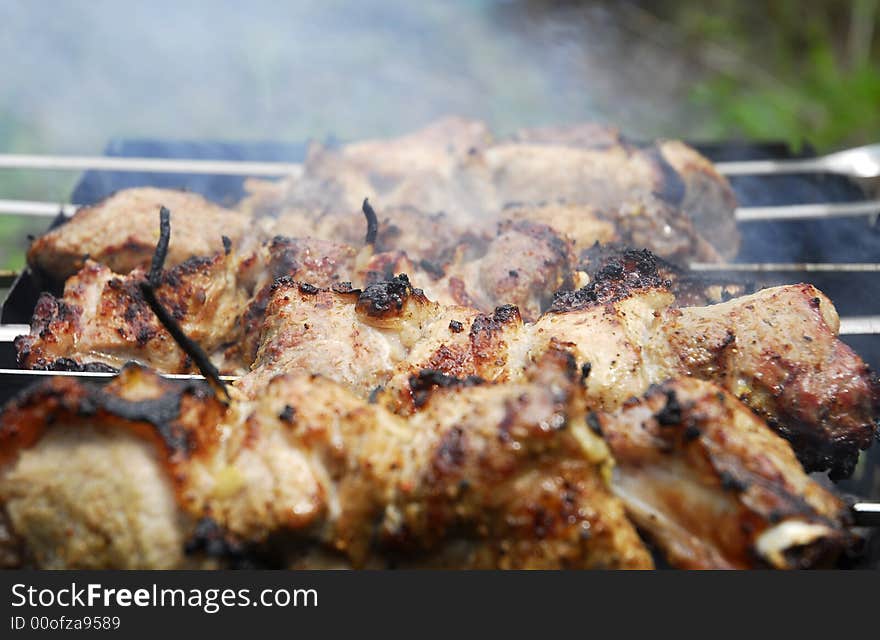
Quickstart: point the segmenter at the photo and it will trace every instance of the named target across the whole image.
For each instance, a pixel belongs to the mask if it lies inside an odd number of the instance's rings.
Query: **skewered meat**
[[[277,375],[250,398],[233,389],[233,403],[226,409],[200,385],[169,382],[133,365],[103,390],[71,379],[55,379],[23,395],[0,415],[0,493],[13,534],[40,567],[165,567],[203,565],[210,560],[197,554],[205,529],[239,555],[249,548],[285,565],[305,568],[340,562],[347,566],[379,566],[390,559],[405,566],[490,567],[650,567],[650,560],[605,483],[612,468],[601,432],[619,461],[611,484],[634,520],[660,546],[670,563],[681,568],[802,567],[828,564],[853,544],[842,503],[803,474],[786,443],[734,398],[709,383],[684,379],[665,384],[611,415],[589,413],[573,358],[552,349],[519,382],[497,385],[423,372],[421,411],[405,419],[354,396],[325,378],[301,374]]]
[[[430,298],[442,303],[474,307],[482,311],[490,311],[500,304],[512,304],[518,307],[524,319],[534,321],[549,305],[556,290],[574,287],[576,260],[570,244],[550,226],[525,220],[521,221],[505,221],[499,224],[497,235],[489,241],[483,254],[470,260],[457,261],[447,265],[443,276],[434,282],[428,274],[414,273],[414,279],[427,293]],[[397,268],[384,277],[390,276],[409,270]]]
[[[35,369],[65,370],[83,368],[118,368],[128,361],[147,363],[165,372],[188,372],[192,367],[186,355],[163,328],[147,305],[137,285],[147,277],[143,269],[137,268],[125,277],[115,274],[105,266],[89,260],[81,271],[67,280],[63,299],[44,293],[36,306],[29,335],[19,336],[15,342],[20,366]],[[217,358],[222,369],[234,371],[243,367],[239,362],[223,363],[222,351],[236,336],[237,321],[248,300],[247,293],[235,279],[234,256],[220,253],[212,258],[193,258],[164,273],[157,294],[162,303],[180,323],[186,333]]]
[[[565,145],[577,148],[601,150],[620,147],[653,155],[669,183],[664,191],[671,196],[667,198],[689,215],[699,233],[708,238],[713,238],[722,253],[728,258],[736,253],[734,240],[727,241],[714,239],[719,235],[737,238],[737,230],[731,212],[735,206],[735,199],[727,182],[716,170],[710,161],[682,142],[673,140],[659,140],[653,147],[630,144],[616,128],[587,123],[582,124],[521,130],[514,137],[514,141],[535,144]],[[676,178],[683,183],[675,188]],[[679,190],[682,195],[680,199],[675,195]],[[633,243],[637,246],[649,246],[641,243]]]
[[[445,212],[454,223],[489,232],[507,204],[519,203],[527,207],[559,202],[582,206],[621,226],[620,241],[649,247],[665,257],[711,259],[735,254],[739,242],[733,212],[735,201],[729,186],[707,160],[682,143],[661,142],[651,147],[640,148],[621,141],[599,148],[547,142],[488,142],[480,122],[442,121],[398,140],[374,141],[333,149],[313,147],[305,163],[303,174],[279,183],[250,182],[253,195],[242,203],[243,210],[257,214],[276,213],[289,209],[343,214],[355,211],[365,196],[387,208],[414,207],[423,212]],[[448,147],[438,142],[443,136],[455,136]]]
[[[292,280],[278,281],[267,311],[254,368],[267,374],[279,370],[310,370],[325,374],[364,395],[384,385],[391,406],[402,412],[413,406],[410,377],[425,368],[460,378],[472,375],[491,380],[518,380],[529,361],[555,344],[570,347],[581,366],[589,366],[588,393],[596,407],[608,411],[618,408],[627,398],[643,394],[650,385],[682,374],[715,381],[749,405],[790,441],[808,470],[830,469],[834,477],[849,475],[860,451],[871,444],[880,412],[880,386],[865,364],[836,336],[839,320],[830,301],[810,285],[782,286],[708,307],[677,308],[658,272],[647,262],[634,272],[608,268],[586,288],[559,296],[550,311],[531,324],[523,324],[515,307],[499,307],[493,315],[431,302],[404,277],[372,285],[363,291],[336,291],[300,285]]]
[[[252,362],[255,349],[250,343],[258,339],[263,310],[274,278],[285,275],[328,286],[340,280],[340,275],[355,272],[356,254],[352,247],[315,239],[293,239],[276,237],[242,258],[226,251],[209,258],[193,258],[163,273],[157,292],[158,298],[181,325],[185,333],[198,342],[224,373],[241,373]],[[16,339],[19,366],[34,369],[66,370],[88,368],[118,368],[128,361],[140,362],[169,373],[192,372],[192,364],[149,309],[138,286],[147,276],[139,267],[126,275],[115,274],[106,266],[88,261],[83,269],[67,281],[62,299],[44,292],[36,306],[30,334]]]
[[[164,206],[179,213],[175,218],[175,233],[171,240],[167,261],[168,267],[180,264],[194,256],[210,256],[224,251],[223,235],[235,242],[241,237],[248,224],[247,217],[237,212],[225,209],[196,194],[173,190],[144,187],[123,190],[94,205],[80,209],[69,221],[34,240],[28,252],[28,264],[60,283],[83,267],[88,259],[107,265],[113,272],[125,274],[137,267],[147,268],[159,237],[155,220],[160,207]]]
[[[575,271],[586,274],[590,280],[607,278],[610,272],[616,272],[638,278],[638,274],[648,271],[655,271],[659,279],[674,294],[676,306],[701,306],[726,301],[755,291],[755,284],[747,281],[730,281],[688,271],[661,259],[646,250],[639,251],[613,244],[596,244],[582,251]]]
[[[617,413],[592,415],[589,420],[601,431],[616,461],[613,486],[636,525],[650,536],[674,566],[684,568],[749,568],[757,563],[780,569],[827,565],[854,542],[844,527],[849,517],[841,501],[806,476],[787,442],[772,433],[758,417],[732,395],[705,381],[681,378],[650,389],[644,398],[627,402]]]
[[[307,284],[327,287],[340,282],[353,282],[358,286],[391,277],[394,272],[412,273],[429,297],[447,305],[469,306],[489,312],[503,300],[517,305],[524,320],[534,320],[550,302],[550,293],[572,285],[586,273],[594,275],[613,264],[630,271],[632,261],[654,260],[682,303],[696,304],[716,300],[711,291],[722,288],[699,281],[645,254],[627,253],[623,250],[589,249],[577,269],[571,245],[546,225],[523,221],[501,223],[497,236],[483,247],[481,254],[444,265],[447,273],[440,275],[418,267],[402,252],[373,253],[344,244],[313,238],[292,239],[276,236],[241,258],[223,253],[208,259],[191,259],[167,273],[159,296],[174,309],[176,319],[184,321],[185,331],[199,341],[225,373],[236,373],[254,361],[260,337],[260,327],[275,278],[287,275]],[[63,298],[57,299],[45,293],[35,311],[31,334],[17,340],[19,363],[27,368],[72,369],[98,362],[116,368],[128,360],[148,363],[167,373],[191,371],[191,364],[153,317],[136,286],[145,274],[139,269],[125,276],[112,273],[109,269],[90,261],[79,273],[68,281]],[[739,291],[728,286],[723,292]]]
[[[877,384],[862,361],[835,337],[839,321],[831,303],[811,286],[783,287],[715,306],[675,309],[663,267],[648,253],[630,252],[606,263],[586,288],[558,295],[548,312],[532,325],[522,325],[519,312],[501,306],[503,319],[428,301],[420,292],[416,297],[409,282],[395,279],[371,285],[362,293],[349,286],[323,291],[309,282],[268,282],[284,272],[339,284],[341,268],[367,271],[361,282],[399,265],[386,254],[374,255],[359,269],[353,249],[318,241],[275,240],[230,273],[230,257],[184,264],[179,270],[200,276],[186,280],[171,271],[166,301],[208,351],[225,349],[223,367],[234,372],[250,363],[300,367],[339,379],[363,394],[386,384],[405,400],[407,377],[424,366],[455,375],[479,375],[491,380],[516,378],[531,354],[542,352],[551,342],[572,343],[582,362],[596,367],[603,385],[592,387],[601,408],[608,410],[671,375],[683,374],[716,380],[746,402],[791,441],[808,470],[830,468],[835,476],[850,474],[859,450],[870,444],[878,411]],[[73,280],[66,300],[43,299],[31,335],[18,339],[21,363],[38,368],[81,366],[94,360],[115,366],[128,359],[145,359],[169,371],[186,371],[190,364],[160,328],[136,293],[137,272],[122,280],[93,264],[81,281]],[[471,292],[490,293],[480,302],[451,276],[445,282],[454,301],[476,306],[506,295],[520,303],[529,315],[536,314],[548,285],[563,284],[572,259],[569,247],[549,228],[523,221],[503,226],[495,250],[474,261]],[[518,236],[523,244],[518,254],[526,279],[513,270],[502,272]],[[801,337],[796,344],[778,344],[780,332]],[[266,307],[272,307],[258,338],[256,329]],[[268,297],[284,295],[292,288],[298,292],[273,304]],[[253,283],[241,290],[241,269]],[[467,335],[450,335],[455,322]],[[316,339],[325,342],[327,349],[312,350]],[[540,250],[542,238],[548,239],[545,255]],[[154,336],[159,346],[144,349]]]
[[[452,538],[464,538],[470,551],[459,555],[461,567],[544,568],[563,567],[650,568],[651,560],[606,483],[611,462],[604,443],[586,427],[577,381],[566,359],[552,354],[517,385],[453,387],[435,391],[424,411],[407,421],[358,398],[326,379],[305,374],[276,376],[253,401],[236,398],[227,409],[198,386],[170,383],[139,367],[129,367],[103,391],[71,379],[55,379],[31,391],[6,408],[0,419],[0,494],[14,530],[40,567],[154,567],[185,566],[184,544],[207,518],[240,544],[271,545],[273,536],[294,547],[310,543],[343,556],[356,567],[389,555],[426,562]],[[133,471],[129,475],[110,472],[111,461]]]

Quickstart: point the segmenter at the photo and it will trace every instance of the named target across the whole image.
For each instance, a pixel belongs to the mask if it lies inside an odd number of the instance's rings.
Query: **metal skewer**
[[[74,156],[23,154],[0,154],[0,168],[64,170],[104,170],[134,172],[177,173],[227,175],[283,176],[301,173],[302,164],[271,161],[266,162],[189,159],[171,159],[136,157]],[[880,143],[845,150],[823,156],[812,158],[784,160],[757,160],[714,163],[716,170],[723,175],[759,175],[793,173],[830,172],[856,177],[867,178],[880,176]]]
[[[0,168],[83,171],[88,170],[100,170],[130,172],[253,176],[287,176],[301,174],[303,168],[300,163],[207,160],[185,159],[170,159],[135,157],[85,156],[64,156],[21,154],[0,154]]]
[[[861,178],[872,178],[880,176],[880,143],[845,150],[819,157],[802,159],[780,160],[758,160],[714,163],[716,170],[721,174],[731,176],[826,172]]]
[[[827,203],[758,207],[740,207],[735,210],[735,219],[740,222],[780,220],[815,219],[880,214],[880,201],[863,201],[848,203]],[[79,206],[74,204],[2,199],[0,203],[0,214],[11,214],[41,217],[55,217],[59,212],[69,217],[75,213]]]
[[[871,527],[880,526],[880,503],[876,502],[859,502],[852,505],[851,512],[853,516],[854,524],[857,526]]]
[[[27,376],[36,378],[45,377],[71,377],[91,379],[105,379],[115,377],[118,373],[108,372],[89,372],[36,370],[0,368],[0,376],[4,375]],[[177,374],[163,373],[157,371],[156,373],[165,378],[179,380],[205,380],[204,376],[196,374]],[[238,380],[241,376],[234,376],[227,375],[219,377],[225,381],[230,382]]]
[[[758,207],[738,207],[735,212],[735,217],[738,222],[750,222],[755,221],[778,220],[817,219],[866,215],[874,215],[880,213],[880,201],[860,201],[845,203],[823,203]]]
[[[880,315],[872,316],[849,316],[840,318],[840,322],[839,335],[867,335],[880,334]],[[2,324],[0,327],[0,343],[9,343],[14,341],[15,337],[28,334],[30,331],[30,326],[23,324]]]
[[[771,273],[778,272],[880,272],[880,263],[775,263],[771,262],[763,263],[715,263],[693,262],[688,265],[691,271],[710,272],[767,272]]]

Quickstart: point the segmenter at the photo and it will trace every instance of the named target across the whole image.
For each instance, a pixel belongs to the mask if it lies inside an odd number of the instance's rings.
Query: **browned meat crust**
[[[254,360],[263,312],[273,280],[277,277],[294,275],[303,280],[329,286],[340,280],[340,274],[354,273],[356,252],[351,246],[314,239],[294,239],[274,237],[243,258],[224,252],[209,258],[192,258],[163,273],[157,292],[160,301],[181,325],[185,332],[205,349],[224,373],[240,373]],[[30,334],[15,339],[19,365],[25,368],[59,370],[113,370],[130,361],[148,364],[164,372],[183,373],[193,371],[192,364],[159,323],[143,298],[138,284],[147,276],[141,267],[126,275],[115,274],[108,267],[89,261],[79,273],[68,279],[62,299],[44,293],[35,310]]]
[[[834,478],[850,474],[859,451],[872,443],[880,413],[880,387],[870,370],[836,335],[838,319],[829,300],[809,284],[777,287],[715,305],[677,308],[655,263],[646,254],[630,253],[631,269],[612,264],[601,271],[585,289],[558,295],[550,311],[531,324],[524,324],[515,307],[499,307],[493,315],[431,302],[421,293],[389,282],[374,284],[368,291],[339,293],[324,289],[303,290],[296,282],[279,282],[269,304],[254,372],[259,377],[278,370],[310,370],[329,376],[366,397],[377,387],[386,387],[385,398],[396,411],[410,411],[413,404],[409,378],[425,368],[458,378],[477,376],[492,381],[517,380],[532,358],[557,344],[573,350],[580,365],[591,365],[588,393],[597,408],[615,410],[630,396],[642,394],[650,384],[684,374],[716,382],[745,402],[792,442],[807,470],[830,469]],[[381,317],[363,313],[374,293],[400,289],[394,304],[385,305]]]
[[[662,195],[662,199],[686,213],[698,233],[705,238],[711,238],[720,253],[729,258],[736,253],[738,233],[732,213],[736,205],[735,197],[727,180],[717,172],[711,162],[687,145],[679,141],[661,140],[651,145],[638,146],[628,142],[616,128],[590,123],[581,123],[574,125],[529,129],[518,132],[513,139],[518,142],[568,146],[585,149],[608,150],[617,147],[628,148],[632,154],[643,154],[654,161],[661,177],[652,192]],[[670,255],[644,243],[628,241],[634,246],[650,248],[666,258]]]
[[[663,282],[675,296],[675,306],[701,306],[726,301],[755,291],[755,285],[747,281],[736,281],[688,271],[668,262],[646,250],[634,250],[618,244],[607,244],[601,245],[597,243],[581,252],[577,270],[587,274],[591,281],[598,280],[604,283],[613,277],[612,272],[617,272],[629,279],[640,280],[646,278],[655,286]]]
[[[876,376],[851,348],[837,338],[839,319],[831,301],[811,285],[803,284],[770,289],[714,306],[671,310],[664,326],[671,350],[677,357],[679,371],[684,374],[720,382],[761,416],[793,445],[801,461],[808,470],[830,469],[832,478],[846,477],[852,473],[860,450],[868,448],[874,439],[880,414],[880,385]]]
[[[207,256],[223,252],[223,235],[234,242],[238,241],[248,226],[248,217],[238,212],[223,208],[196,194],[173,190],[144,187],[121,191],[92,206],[80,209],[67,223],[35,239],[28,252],[28,264],[60,283],[83,267],[88,259],[108,266],[111,271],[124,274],[138,267],[147,269],[159,236],[156,221],[160,207],[165,206],[174,212],[174,228],[166,263],[168,267],[180,264],[193,256]]]
[[[19,365],[26,368],[62,370],[103,365],[118,368],[128,361],[147,363],[167,372],[188,372],[193,367],[188,358],[161,325],[145,301],[138,286],[147,276],[140,267],[125,277],[112,273],[106,266],[89,261],[78,274],[67,281],[63,299],[44,293],[35,310],[30,334],[16,338]],[[193,258],[164,273],[157,291],[158,298],[187,333],[209,353],[220,352],[233,337],[237,318],[246,304],[247,294],[237,283],[230,268],[232,256],[220,254],[211,258]],[[229,363],[223,369],[240,370],[241,364]]]
[[[345,214],[358,211],[361,200],[366,196],[381,209],[395,210],[412,206],[425,213],[443,212],[454,225],[483,233],[502,216],[505,205],[518,202],[523,208],[543,208],[546,203],[562,203],[562,207],[583,207],[591,218],[601,217],[617,229],[621,241],[650,248],[671,259],[714,259],[735,255],[739,242],[733,214],[735,203],[730,186],[701,155],[681,143],[662,142],[642,148],[618,139],[610,144],[578,146],[555,136],[532,135],[527,140],[490,142],[481,123],[446,120],[404,138],[343,146],[339,149],[313,148],[301,174],[280,184],[252,185],[254,195],[241,204],[244,210],[264,214],[290,209]],[[606,235],[610,230],[599,223],[591,225],[595,233]],[[438,144],[440,133],[456,141],[446,145]]]
[[[341,555],[357,567],[391,556],[426,563],[452,539],[468,541],[469,551],[458,558],[460,568],[650,568],[651,560],[607,485],[608,449],[576,417],[582,406],[566,360],[552,357],[521,384],[435,390],[423,412],[406,421],[353,396],[327,380],[304,374],[276,376],[255,401],[239,399],[226,409],[200,386],[171,384],[140,368],[130,367],[104,390],[70,379],[55,379],[30,391],[6,408],[0,419],[0,493],[15,528],[40,566],[186,566],[183,545],[174,550],[173,541],[196,535],[206,518],[238,545],[282,545],[281,558],[307,543]],[[166,480],[135,487],[127,474],[96,478],[80,466],[88,455],[100,456],[102,446],[109,453],[113,448],[142,473],[158,473]],[[98,517],[102,508],[119,509],[124,518],[114,517]],[[150,522],[163,524],[162,536],[150,537]],[[92,507],[79,505],[79,492],[96,500]],[[68,451],[67,463],[54,455],[60,446]],[[189,549],[204,551],[197,537]],[[69,522],[56,520],[54,513],[69,515]],[[48,460],[60,465],[46,475]],[[123,435],[127,449],[118,452]]]
[[[714,385],[694,379],[682,378],[651,388],[643,398],[630,400],[617,413],[595,415],[592,419],[607,441],[617,462],[613,485],[635,523],[660,547],[673,566],[690,569],[767,567],[794,568],[830,565],[857,542],[846,528],[850,520],[844,503],[806,476],[787,442],[772,433],[758,417],[733,396]]]

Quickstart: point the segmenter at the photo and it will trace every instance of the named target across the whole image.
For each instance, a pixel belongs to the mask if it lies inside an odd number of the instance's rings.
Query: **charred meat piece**
[[[723,256],[730,257],[736,254],[739,242],[734,216],[735,199],[726,180],[715,172],[710,162],[685,145],[679,144],[666,148],[661,144],[645,148],[622,145],[599,149],[543,144],[500,144],[488,148],[485,153],[485,162],[491,175],[497,200],[501,203],[513,202],[536,203],[557,200],[575,204],[591,204],[600,210],[619,211],[621,216],[647,216],[663,210],[662,203],[681,209],[690,219],[694,229]]]
[[[239,385],[246,393],[256,392],[278,371],[309,371],[324,375],[344,385],[362,397],[372,395],[377,388],[389,387],[381,398],[398,412],[407,412],[413,408],[410,378],[425,369],[460,378],[476,376],[489,381],[499,381],[522,375],[527,353],[522,321],[516,306],[499,307],[493,314],[483,314],[472,308],[439,304],[428,299],[422,290],[413,287],[404,274],[390,280],[374,283],[361,290],[319,289],[287,279],[277,281],[266,311],[259,347],[251,372]]]
[[[120,191],[97,204],[80,209],[69,221],[35,240],[28,251],[28,264],[60,284],[82,268],[88,259],[107,266],[112,272],[125,274],[137,267],[148,269],[159,235],[155,222],[160,207],[165,206],[175,213],[174,226],[166,263],[167,268],[178,265],[195,256],[208,256],[224,251],[223,236],[237,243],[248,226],[248,217],[238,212],[223,208],[196,194],[173,190],[144,187]]]
[[[738,235],[732,213],[735,206],[735,198],[727,180],[719,174],[709,160],[681,141],[669,140],[659,140],[652,145],[638,145],[627,141],[616,128],[592,123],[582,123],[573,125],[520,130],[513,138],[516,143],[561,145],[590,150],[604,150],[618,148],[628,149],[634,155],[643,154],[654,159],[662,174],[661,185],[654,193],[665,194],[665,199],[683,210],[692,219],[697,232],[707,238],[712,238],[720,253],[729,258],[735,254]],[[717,239],[718,234],[727,235],[727,239]],[[636,246],[649,246],[637,242]]]
[[[736,203],[729,185],[702,156],[682,143],[662,142],[643,148],[620,141],[613,144],[581,147],[556,141],[489,142],[482,123],[463,121],[445,121],[403,138],[350,145],[335,149],[313,147],[301,174],[277,184],[250,183],[253,194],[242,203],[243,210],[260,213],[276,213],[289,208],[340,213],[357,211],[364,196],[386,208],[414,207],[423,212],[443,212],[458,224],[487,231],[500,218],[505,205],[516,202],[528,207],[561,201],[573,206],[586,206],[607,213],[610,223],[621,226],[619,234],[623,241],[649,247],[672,259],[695,258],[707,260],[736,254],[738,235],[733,214]],[[444,134],[451,144],[438,143]]]
[[[640,395],[649,385],[673,376],[688,375],[717,383],[742,400],[788,440],[808,471],[830,470],[834,478],[850,475],[860,450],[868,448],[874,439],[880,408],[880,385],[866,364],[836,336],[840,322],[832,303],[820,291],[806,284],[775,287],[715,305],[675,308],[672,295],[645,273],[640,282],[608,273],[582,290],[559,296],[553,308],[534,324],[533,334],[545,340],[552,338],[572,344],[580,362],[590,362],[597,375],[588,380],[609,411],[628,395]]]
[[[755,284],[745,281],[735,281],[688,271],[664,260],[647,250],[634,250],[618,244],[597,244],[581,252],[577,270],[587,274],[590,280],[607,280],[610,272],[615,272],[628,278],[639,279],[641,274],[656,273],[658,277],[658,282],[665,282],[675,297],[675,305],[680,306],[701,306],[726,301],[755,291]]]
[[[130,360],[145,363],[167,372],[190,372],[192,363],[164,329],[148,306],[138,285],[146,279],[146,273],[139,267],[125,277],[114,273],[106,266],[89,260],[80,272],[67,280],[63,297],[59,299],[45,292],[37,304],[29,335],[17,337],[15,344],[20,366],[32,369],[63,370],[98,364],[117,369]],[[247,293],[239,285],[235,277],[235,259],[222,253],[210,258],[193,258],[162,274],[156,296],[189,336],[215,357],[221,369],[231,372],[241,369],[241,363],[223,363],[222,350],[234,336],[237,319],[247,303]]]
[[[364,395],[381,386],[391,407],[406,412],[414,406],[409,378],[425,368],[456,377],[478,376],[492,381],[518,380],[531,359],[551,348],[563,346],[573,351],[579,366],[590,366],[591,373],[586,382],[590,401],[597,410],[614,411],[629,397],[641,395],[652,385],[685,374],[714,382],[737,396],[791,442],[808,471],[830,469],[835,477],[849,474],[860,450],[869,447],[873,439],[880,410],[880,387],[865,363],[837,337],[838,319],[831,302],[809,284],[777,287],[716,305],[676,308],[667,284],[657,269],[645,268],[634,272],[606,268],[586,288],[558,295],[552,307],[534,323],[523,323],[516,307],[499,307],[492,315],[431,302],[405,278],[373,284],[362,292],[304,289],[295,282],[279,283],[269,304],[255,370],[311,370],[325,374]]]
[[[383,558],[408,558],[417,565],[442,556],[450,538],[466,544],[467,552],[456,554],[461,568],[650,568],[651,560],[606,482],[610,461],[605,444],[574,416],[583,409],[568,363],[549,357],[530,378],[516,385],[450,387],[433,392],[424,412],[407,421],[360,399],[326,379],[305,374],[276,376],[253,401],[240,399],[225,408],[201,387],[168,382],[138,367],[129,367],[104,390],[70,379],[49,380],[9,405],[0,417],[0,495],[14,531],[39,567],[177,567],[194,565],[210,545],[197,543],[200,536],[213,533],[237,547],[274,546],[275,557],[300,559],[306,544],[342,557],[353,566],[365,566]]]
[[[762,416],[782,435],[789,440],[807,470],[831,470],[832,479],[852,474],[860,450],[868,448],[874,438],[880,413],[880,385],[875,375],[850,347],[838,339],[839,318],[831,301],[813,286],[801,284],[766,289],[754,294],[712,306],[671,309],[665,317],[664,334],[679,373],[718,382]]]
[[[501,304],[517,305],[524,320],[535,320],[550,303],[554,292],[574,285],[575,257],[570,243],[551,227],[544,224],[524,220],[520,221],[506,221],[499,224],[497,234],[487,245],[485,253],[476,259],[448,264],[445,277],[427,286],[429,295],[440,302],[474,307],[483,312],[490,312]]]
[[[377,208],[378,230],[375,247],[376,252],[404,252],[416,262],[426,261],[434,266],[435,270],[442,270],[445,264],[455,258],[460,249],[465,250],[461,258],[469,258],[469,251],[478,251],[490,239],[484,228],[461,224],[442,213],[427,214],[411,206],[393,208],[383,207]],[[359,209],[342,212],[318,211],[306,209],[288,208],[275,217],[260,218],[259,223],[266,233],[278,233],[284,235],[305,236],[346,243],[356,247],[362,247],[364,238],[364,217]]]
[[[673,566],[690,569],[781,568],[828,567],[857,541],[847,529],[848,513],[844,503],[806,475],[787,442],[769,430],[765,423],[732,395],[713,384],[694,379],[682,378],[652,387],[642,399],[628,401],[621,410],[611,414],[595,414],[589,419],[600,429],[615,459],[613,486],[635,524],[651,538]]]
[[[233,252],[223,252],[207,258],[193,258],[163,273],[157,291],[158,299],[188,335],[203,347],[222,372],[232,374],[246,370],[253,360],[266,303],[274,278],[289,275],[328,287],[355,272],[355,250],[346,245],[313,239],[295,239],[275,237],[242,258]],[[193,372],[192,364],[163,328],[144,300],[138,284],[147,277],[141,267],[125,275],[113,273],[108,267],[89,260],[79,273],[68,279],[61,299],[45,292],[36,307],[30,334],[16,339],[19,366],[32,369],[66,370],[88,368],[118,368],[128,361],[140,362],[167,373]]]

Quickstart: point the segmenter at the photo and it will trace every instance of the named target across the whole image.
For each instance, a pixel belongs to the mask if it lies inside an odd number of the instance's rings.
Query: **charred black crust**
[[[297,285],[296,281],[289,275],[284,275],[275,278],[270,286],[270,290],[273,292],[283,288],[289,288],[293,287]]]
[[[311,284],[307,283],[299,283],[299,289],[300,293],[307,295],[314,295],[318,294],[321,290],[317,287]]]
[[[197,522],[192,534],[184,545],[184,553],[189,556],[200,555],[223,561],[228,568],[235,569],[242,569],[263,568],[267,566],[256,551],[226,530],[210,517],[204,517]]]
[[[359,295],[356,305],[356,310],[370,317],[381,318],[393,316],[401,311],[407,299],[412,296],[423,296],[423,291],[412,287],[407,274],[400,274],[389,279],[368,285]]]
[[[296,410],[292,405],[287,404],[282,410],[279,414],[279,419],[283,422],[290,424],[294,424],[296,417]]]
[[[32,369],[47,370],[45,371],[84,372],[118,373],[119,369],[101,362],[89,362],[81,363],[69,358],[57,358],[56,360],[37,366],[31,367]]]
[[[224,250],[224,254],[228,256],[231,252],[232,248],[232,242],[229,237],[225,235],[221,235],[221,239],[223,246]]]
[[[414,406],[419,409],[425,405],[434,389],[439,388],[452,388],[457,387],[462,388],[476,386],[486,383],[484,379],[473,375],[462,378],[458,378],[433,369],[423,369],[416,375],[410,376],[409,380]]]
[[[186,458],[194,451],[195,441],[191,433],[178,422],[184,397],[191,397],[201,400],[209,398],[211,394],[210,388],[203,382],[195,380],[183,382],[162,380],[162,393],[159,397],[142,400],[128,400],[105,390],[103,384],[81,383],[82,394],[71,395],[69,387],[58,387],[51,381],[30,387],[15,396],[6,407],[22,408],[44,405],[53,398],[58,400],[60,410],[82,418],[92,417],[102,412],[128,422],[149,424],[170,455]],[[125,367],[142,368],[138,365],[130,364]],[[46,419],[51,422],[52,415]]]
[[[687,270],[667,260],[654,255],[658,281],[669,288],[676,298],[677,306],[697,306],[726,301],[734,297],[747,294],[756,290],[756,282],[737,274],[727,273],[714,275]],[[619,262],[632,248],[624,244],[615,243],[596,244],[583,250],[578,259],[577,270],[587,274],[591,281],[596,279],[605,267],[615,261]]]
[[[79,408],[81,415],[88,416],[102,410],[129,421],[136,422],[145,422],[153,426],[167,448],[173,454],[187,456],[192,452],[193,444],[187,430],[174,423],[180,413],[182,399],[188,389],[184,388],[177,391],[171,391],[157,398],[137,401],[126,400],[114,395],[101,392],[88,394]]]
[[[661,427],[680,425],[683,419],[683,408],[678,399],[676,392],[672,389],[668,389],[664,391],[666,398],[665,405],[655,415],[657,422]]]
[[[171,230],[170,223],[170,211],[162,205],[159,212],[160,220],[160,235],[153,255],[149,272],[148,279],[153,287],[158,287],[161,283],[161,279],[169,246]]]
[[[702,433],[698,426],[694,422],[689,422],[685,428],[683,434],[683,438],[685,442],[690,442],[695,440],[699,438],[702,434]]]
[[[579,310],[597,304],[616,302],[629,296],[638,291],[653,288],[668,288],[672,283],[662,275],[658,258],[645,248],[644,250],[625,250],[621,254],[610,259],[595,275],[588,285],[578,290],[556,292],[547,313],[561,313]]]
[[[583,383],[588,379],[591,372],[592,366],[591,362],[585,362],[581,367],[581,379]]]
[[[295,273],[300,270],[299,253],[298,248],[295,241],[284,236],[274,236],[269,245],[269,252],[271,257],[270,264],[271,273],[274,278]]]
[[[449,328],[451,332],[455,333],[459,333],[463,331],[463,324],[460,322],[455,320],[451,320],[449,324]]]
[[[469,334],[472,338],[476,338],[482,333],[492,333],[500,329],[506,324],[510,322],[521,322],[518,306],[507,304],[495,308],[494,312],[491,316],[482,314],[476,316],[472,322]]]
[[[424,258],[417,264],[429,275],[435,279],[439,279],[445,275],[444,269],[439,265]]]
[[[497,322],[501,323],[505,323],[513,319],[519,319],[520,315],[518,307],[516,305],[506,304],[495,308],[493,315],[493,319]]]
[[[777,420],[767,419],[768,424],[780,435],[790,442],[797,458],[807,473],[827,471],[830,479],[835,482],[849,478],[855,470],[862,447],[860,443],[845,439],[830,442],[804,427],[792,428],[790,422],[787,426]]]
[[[184,277],[193,275],[211,266],[219,256],[192,256],[173,268],[163,272],[161,278],[161,284],[174,288],[180,287],[184,281]]]
[[[376,214],[372,207],[369,203],[368,198],[364,198],[362,205],[362,210],[367,222],[367,230],[365,236],[365,244],[370,245],[375,245],[378,231],[378,219]]]
[[[354,295],[358,296],[362,293],[361,289],[353,288],[352,283],[347,281],[345,282],[334,283],[331,287],[331,290],[335,293],[342,295]]]
[[[719,478],[722,488],[726,491],[731,491],[739,493],[746,491],[748,488],[748,483],[738,478],[728,471],[721,471],[719,474]]]

